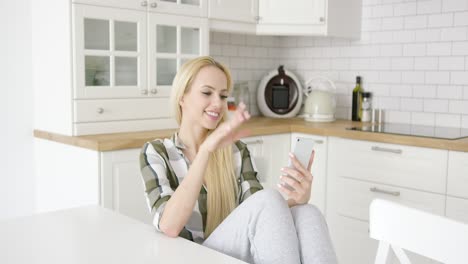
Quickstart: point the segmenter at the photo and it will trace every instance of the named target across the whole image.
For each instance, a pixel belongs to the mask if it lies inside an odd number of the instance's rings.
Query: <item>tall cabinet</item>
[[[185,0],[173,1],[121,1],[103,0],[99,1],[81,0],[72,2],[50,0],[33,3],[33,39],[35,48],[33,61],[37,111],[38,118],[35,127],[42,130],[68,135],[80,135],[169,128],[175,127],[175,122],[170,116],[168,104],[172,81],[178,69],[186,60],[202,55],[208,55],[208,24],[206,16],[206,1]],[[59,47],[56,51],[49,46]],[[53,12],[45,7],[53,7]]]

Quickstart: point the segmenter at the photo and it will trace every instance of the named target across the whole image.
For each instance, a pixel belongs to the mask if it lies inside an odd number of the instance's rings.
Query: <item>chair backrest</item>
[[[391,247],[394,251],[401,264],[409,264],[411,263],[403,249],[405,249],[443,263],[468,263],[468,225],[451,219],[412,208],[390,201],[379,199],[374,199],[370,206],[370,237],[379,240],[379,244],[375,264],[385,264],[390,249]]]

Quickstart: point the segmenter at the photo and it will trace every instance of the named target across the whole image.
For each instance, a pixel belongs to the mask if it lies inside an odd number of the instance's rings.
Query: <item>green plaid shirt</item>
[[[182,151],[185,147],[178,137],[177,132],[169,139],[151,141],[146,143],[141,150],[140,159],[140,163],[141,173],[145,188],[145,194],[148,206],[153,216],[153,224],[159,232],[159,222],[163,213],[165,206],[173,193],[186,176],[190,164]],[[238,203],[240,204],[251,195],[257,191],[263,189],[256,176],[257,174],[255,166],[246,145],[243,142],[239,141],[233,145],[233,156],[235,169],[235,173],[238,178],[239,191],[238,196]],[[179,235],[180,236],[199,243],[204,242],[204,231],[206,226],[207,206],[207,192],[205,187],[203,186],[200,191],[198,199],[194,207],[193,212],[187,224]]]

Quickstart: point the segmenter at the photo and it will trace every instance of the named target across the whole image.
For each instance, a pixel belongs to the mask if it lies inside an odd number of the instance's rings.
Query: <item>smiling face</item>
[[[179,103],[182,111],[182,123],[186,123],[194,127],[200,126],[205,129],[211,130],[216,128],[225,113],[227,109],[228,85],[227,78],[223,71],[212,65],[201,68],[200,70],[193,80],[191,85],[183,96]]]

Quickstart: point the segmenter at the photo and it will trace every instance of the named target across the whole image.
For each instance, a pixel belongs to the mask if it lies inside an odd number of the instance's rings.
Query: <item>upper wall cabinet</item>
[[[297,0],[293,1],[283,0],[245,0],[233,3],[227,0],[209,0],[209,8],[210,28],[214,30],[253,33],[261,35],[301,35],[328,36],[352,38],[359,38],[361,23],[361,16],[362,0]],[[258,7],[257,15],[255,15],[256,9],[252,7]],[[255,17],[254,22],[248,17]],[[251,29],[255,26],[255,30]]]
[[[35,99],[35,129],[72,136],[172,128],[177,126],[169,111],[169,99],[173,79],[180,66],[189,59],[208,54],[208,19],[203,17],[152,12],[145,8],[126,8],[130,1],[98,1],[107,5],[116,4],[115,7],[94,4],[73,3],[61,0],[45,0],[32,4],[33,71]],[[170,4],[195,3],[186,1],[174,2]]]
[[[95,5],[130,9],[154,12],[172,14],[205,17],[207,16],[207,0],[139,0],[73,0],[74,3],[79,3]]]
[[[258,0],[238,0],[234,1],[230,0],[209,0],[208,7],[208,16],[210,20],[210,29],[215,30],[233,32],[251,33],[256,34],[256,25],[258,18]]]
[[[86,5],[74,5],[75,42],[75,98],[79,99],[86,98],[145,97],[149,96],[158,97],[169,97],[172,81],[179,67],[187,60],[208,53],[208,36],[206,19],[194,17],[151,13],[129,10],[120,10],[116,12],[111,8]]]

